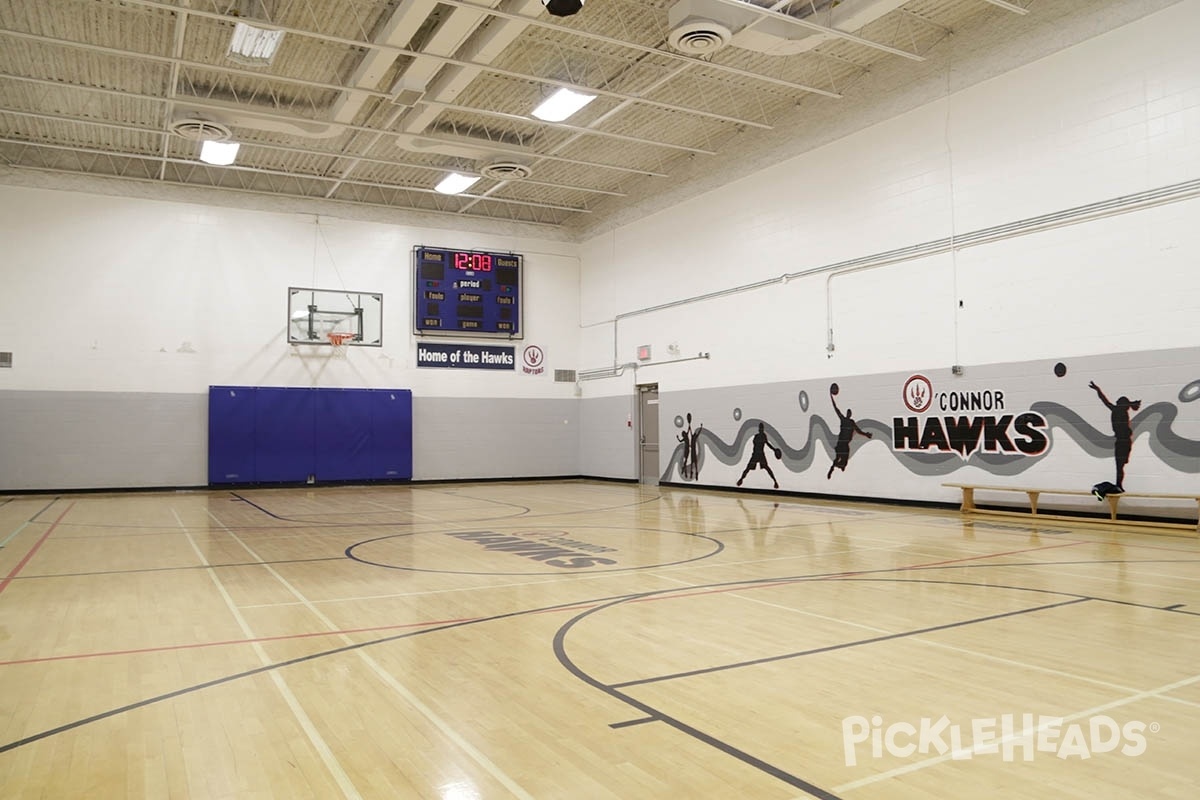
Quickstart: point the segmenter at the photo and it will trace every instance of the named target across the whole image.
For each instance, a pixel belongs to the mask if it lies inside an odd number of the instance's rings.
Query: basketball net
[[[326,334],[331,346],[334,357],[344,357],[347,350],[348,342],[354,338],[354,333],[332,331]]]

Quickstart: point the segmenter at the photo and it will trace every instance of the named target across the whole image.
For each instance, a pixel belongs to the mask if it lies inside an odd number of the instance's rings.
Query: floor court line
[[[237,493],[230,493],[237,499],[268,517],[284,522],[330,527],[377,525],[382,523],[374,522],[354,522],[350,523],[338,522],[324,522],[302,517],[290,517],[271,511],[263,505]],[[522,509],[517,513],[481,520],[485,521],[491,519],[510,519],[525,516],[533,512],[528,507],[496,501],[484,501],[514,509]],[[404,522],[394,522],[388,524],[395,525],[414,524]]]
[[[32,522],[28,521],[23,522],[11,533],[0,542],[0,549],[3,549],[8,543],[10,541],[22,532]]]
[[[719,567],[769,563],[781,561],[884,550],[888,548],[862,548],[818,554],[806,554],[730,562],[690,562],[686,564],[657,568],[652,571],[648,569],[616,571],[580,575],[576,574],[564,575],[557,573],[546,573],[543,580],[411,592],[323,599],[311,601],[319,604],[392,599],[462,592],[483,591],[508,588],[518,588],[535,585],[572,582],[618,577],[627,577],[631,575],[655,576],[663,572],[690,569],[711,569]],[[294,606],[300,603],[271,603],[267,604],[249,604],[241,607],[247,609],[280,606]]]
[[[42,579],[57,579],[79,577],[97,577],[111,575],[126,575],[178,571],[193,571],[207,569],[229,569],[257,565],[252,562],[232,562],[228,563],[201,565],[193,565],[166,567],[150,567],[121,570],[107,570],[72,573],[46,573],[32,574],[19,576],[14,580],[27,581]],[[341,557],[325,557],[321,558],[281,560],[269,563],[280,564],[304,564],[331,561],[343,561]],[[56,542],[60,541],[56,536]]]
[[[107,711],[28,736],[22,739],[0,746],[1,753],[122,713],[173,698],[258,674],[314,659],[420,635],[426,631],[412,631],[369,642],[359,643],[325,652],[304,656],[222,677]],[[479,619],[480,623],[514,618],[530,613],[548,613],[558,608],[587,607],[587,602],[593,605],[614,604],[639,595],[625,595],[616,597],[600,598],[573,604],[564,604],[525,611],[510,612]],[[476,623],[470,622],[452,623],[435,628],[431,632],[453,629]],[[773,583],[769,579],[765,581],[741,582],[729,587],[734,590],[743,588],[749,583]],[[887,572],[895,570],[879,570],[876,572]],[[1036,562],[1030,566],[1040,566]]]
[[[472,500],[504,506],[513,509],[521,509],[520,513],[510,514],[502,516],[452,522],[446,522],[435,519],[436,524],[444,525],[480,522],[502,522],[506,520],[545,520],[584,513],[596,513],[635,508],[662,500],[662,494],[637,502],[597,508],[581,508],[577,510],[535,513],[531,508],[488,498],[483,498],[452,492],[435,492],[438,494],[457,499],[465,498]],[[274,513],[263,506],[235,493],[231,493],[235,498],[272,518],[287,522],[295,522],[300,524],[321,527],[322,523],[306,519],[293,518]],[[387,523],[393,525],[410,525],[423,523],[401,522]],[[373,522],[355,523],[355,525],[377,525],[383,523]],[[347,525],[349,523],[323,523],[327,526]],[[407,513],[416,516],[415,512],[403,510],[398,513]]]
[[[1138,568],[1120,569],[1121,574],[1129,574],[1129,590],[1117,592],[1115,584],[1098,580],[1075,580],[1073,573],[1088,569],[1081,566],[1063,566],[1067,564],[1080,564],[1085,558],[1108,556],[1114,564],[1128,556],[1133,558],[1172,557],[1179,562],[1200,556],[1200,552],[1186,549],[1187,545],[1176,547],[1169,546],[1146,549],[1123,548],[1120,542],[1108,541],[1108,537],[1093,535],[1089,532],[1066,536],[1055,535],[1031,536],[1019,542],[1013,541],[1011,532],[988,531],[962,536],[955,532],[936,529],[931,525],[925,527],[924,532],[915,527],[905,527],[884,523],[872,528],[868,519],[865,525],[857,519],[805,522],[801,526],[792,527],[804,517],[779,513],[772,524],[762,527],[750,526],[755,535],[744,528],[733,528],[730,535],[716,534],[711,531],[702,531],[710,535],[722,536],[729,547],[725,556],[702,563],[694,563],[642,571],[639,575],[652,576],[654,580],[634,578],[629,572],[602,574],[586,577],[594,582],[573,586],[567,581],[577,581],[584,576],[564,576],[560,578],[552,575],[520,576],[513,582],[521,585],[550,584],[545,588],[536,588],[527,591],[498,589],[494,586],[480,586],[467,589],[451,589],[458,581],[453,580],[413,581],[395,581],[365,574],[362,584],[355,580],[341,581],[342,577],[355,577],[340,567],[329,568],[323,565],[289,567],[282,565],[275,566],[275,570],[289,580],[303,593],[323,597],[329,594],[341,594],[340,589],[365,590],[371,595],[373,591],[393,592],[398,589],[422,587],[426,588],[445,587],[450,591],[467,591],[484,590],[485,594],[456,595],[437,592],[447,599],[426,601],[417,599],[411,602],[399,600],[392,604],[382,602],[373,606],[386,605],[390,608],[401,609],[399,613],[377,618],[356,619],[346,618],[345,622],[394,622],[398,619],[421,620],[440,612],[449,616],[462,614],[468,616],[495,609],[498,603],[500,607],[528,606],[538,602],[549,602],[560,597],[565,599],[585,597],[598,589],[597,594],[607,591],[615,593],[616,589],[643,588],[665,589],[672,586],[677,591],[684,589],[689,592],[695,592],[703,588],[687,582],[718,578],[760,577],[768,575],[787,575],[794,567],[796,572],[807,571],[815,572],[820,567],[847,570],[854,569],[854,573],[839,573],[845,575],[853,575],[879,571],[870,569],[876,565],[885,566],[908,563],[912,566],[893,568],[911,570],[893,572],[894,577],[917,579],[955,578],[962,576],[964,580],[973,580],[980,583],[999,582],[1014,584],[1024,584],[1028,587],[1064,588],[1077,587],[1133,600],[1148,601],[1151,605],[1161,607],[1177,601],[1188,601],[1195,598],[1195,582],[1151,577]],[[1071,661],[1060,663],[1052,657],[1043,657],[1011,644],[998,648],[999,642],[989,641],[986,635],[991,632],[985,627],[979,640],[953,634],[926,634],[908,639],[918,646],[923,645],[928,649],[913,651],[919,660],[944,661],[951,663],[962,663],[967,667],[985,674],[1008,674],[1019,676],[1018,681],[1030,680],[1040,686],[1048,679],[1053,686],[1053,674],[1061,674],[1073,680],[1079,680],[1081,676],[1073,676],[1068,672],[1047,673],[1044,668],[1038,672],[1022,673],[1022,669],[1028,669],[1030,665],[1021,664],[1021,659],[1029,659],[1067,670],[1079,669],[1090,674],[1094,671],[1097,678],[1108,678],[1115,680],[1116,684],[1107,684],[1102,681],[1088,681],[1103,688],[1089,690],[1086,685],[1079,684],[1072,691],[1068,683],[1067,697],[1079,695],[1087,699],[1081,699],[1069,706],[1054,706],[1064,713],[1070,713],[1079,707],[1091,705],[1139,692],[1119,685],[1126,682],[1139,689],[1153,689],[1149,684],[1164,683],[1200,670],[1193,664],[1180,663],[1163,674],[1162,668],[1153,671],[1162,678],[1147,677],[1145,671],[1136,669],[1089,670],[1085,662]],[[345,528],[340,530],[337,537],[326,535],[317,527],[309,528],[311,537],[307,542],[299,537],[304,536],[303,529],[280,524],[274,528],[263,528],[261,534],[256,531],[237,534],[243,545],[253,550],[264,549],[269,554],[295,552],[299,553],[312,552],[306,549],[297,549],[297,544],[322,552],[330,549],[332,544],[353,537],[365,528]],[[792,638],[788,632],[795,629],[797,623],[801,628],[810,627],[800,620],[807,618],[822,617],[818,614],[795,618],[789,617],[778,612],[768,612],[769,607],[785,608],[791,603],[803,608],[807,604],[797,598],[805,594],[806,590],[784,588],[777,593],[746,591],[743,586],[737,591],[730,592],[735,600],[755,602],[757,606],[717,603],[716,608],[734,615],[766,617],[766,622],[773,628],[779,623],[785,639]],[[504,746],[504,755],[490,746],[491,738],[483,738],[483,733],[476,735],[465,718],[456,714],[449,706],[443,707],[438,703],[431,684],[421,683],[410,683],[409,673],[400,671],[401,667],[396,667],[396,676],[402,683],[406,683],[439,714],[443,715],[445,719],[511,773],[516,780],[530,789],[544,784],[534,783],[536,778],[508,760],[508,747]],[[293,647],[264,645],[269,653],[305,652],[309,653],[327,649],[332,653],[332,645],[337,644],[338,640],[328,638],[339,632],[321,630],[325,626],[317,623],[315,617],[306,618],[306,612],[286,611],[264,615],[263,620],[285,617],[299,622],[293,627],[275,627],[264,622],[259,624],[259,618],[247,610],[245,614],[247,620],[255,620],[255,627],[264,627],[264,633],[302,630],[311,631],[297,636],[314,637],[311,642],[297,644]],[[373,691],[381,702],[395,709],[396,714],[409,719],[414,726],[413,730],[424,730],[427,737],[434,741],[443,740],[439,747],[452,759],[477,776],[481,787],[489,784],[498,795],[509,796],[493,779],[469,761],[465,753],[459,752],[435,728],[424,721],[415,710],[410,710],[398,694],[388,701],[391,690],[378,688]],[[85,498],[65,519],[53,536],[54,540],[41,548],[48,552],[37,555],[43,560],[30,562],[15,580],[23,581],[51,561],[51,556],[57,557],[63,552],[60,548],[70,547],[72,553],[78,546],[81,553],[96,552],[98,548],[106,546],[102,543],[79,546],[72,542],[62,546],[58,540],[68,534],[79,531],[66,529],[74,520],[87,516],[92,516],[98,519],[117,519],[121,517],[118,509],[114,511],[104,510],[88,515],[85,510],[96,506],[84,506],[88,502]],[[1111,615],[1100,606],[1090,606],[1084,609],[1046,616],[1056,622],[1067,620],[1081,620],[1085,626],[1103,614],[1121,622],[1121,630],[1127,628],[1130,622],[1135,626],[1144,622],[1155,630],[1179,630],[1187,622],[1180,617],[1165,618],[1131,610],[1125,613],[1112,606]],[[507,640],[508,634],[523,631],[543,631],[554,627],[556,623],[578,611],[556,617],[553,610],[539,611],[541,622],[536,624],[526,623],[516,621],[500,623],[504,627],[479,627],[475,624],[463,629],[462,641],[486,641],[498,638],[490,635],[497,631],[504,631],[503,639]],[[307,686],[303,692],[298,678],[294,677],[296,669],[290,674],[279,667],[280,674],[290,683],[294,683],[296,692],[307,708],[338,756],[349,771],[351,762],[349,756],[344,756],[340,741],[335,740],[332,730],[324,727],[325,714],[317,711],[316,695],[309,695]],[[1158,699],[1167,702],[1161,703],[1150,700],[1129,707],[1125,713],[1111,712],[1114,717],[1121,718],[1133,713],[1159,714],[1170,719],[1187,719],[1194,716],[1193,706],[1175,705],[1177,698],[1159,695]],[[857,773],[849,770],[843,771],[840,766],[841,759],[837,749],[838,740],[827,742],[830,752],[825,760],[830,768],[825,774],[830,785],[841,782],[850,782],[867,774],[873,769],[881,769],[908,764],[907,760],[876,763]],[[892,627],[901,627],[907,624],[903,613],[893,618],[890,614],[882,619],[868,611],[858,612],[859,602],[848,605],[835,604],[827,610],[816,607],[815,611],[825,611],[832,618],[844,615]],[[229,547],[236,542],[227,534],[210,525],[213,529],[210,539],[202,533],[196,533],[194,541],[201,549],[212,550],[211,557],[221,558],[219,554],[236,555],[237,549]],[[736,525],[739,517],[737,508],[733,507],[730,514],[709,512],[706,518],[702,516],[694,517],[695,528],[690,530],[702,530],[705,526]],[[225,702],[230,696],[231,689],[219,688],[222,684],[213,684],[215,689],[202,689],[206,694],[197,694],[188,704],[197,707],[210,701]],[[1018,644],[1027,631],[1046,631],[1037,618],[1028,617],[1030,625],[1018,623],[998,623],[992,626],[1002,625],[1004,630],[1012,633]],[[110,660],[105,664],[80,663],[71,669],[82,670],[124,669],[124,663],[139,664],[145,657],[134,656],[127,659]],[[223,661],[231,659],[244,664],[255,664],[254,657],[247,648],[230,651],[212,651],[208,658]],[[356,666],[358,659],[347,660],[336,655],[329,662],[341,669],[349,665],[352,671],[358,675],[358,680],[365,680],[368,686],[377,683],[366,670]],[[255,519],[257,515],[251,510],[226,509],[224,503],[212,503],[213,513],[235,520]],[[305,741],[294,724],[290,720],[292,715],[284,712],[276,700],[272,704],[279,719],[280,730],[291,730],[297,744]],[[1043,553],[1029,551],[1034,545],[1047,544],[1064,544],[1063,539],[1085,540],[1077,542],[1071,554],[1059,553],[1049,550]],[[408,648],[403,645],[385,645],[386,650],[369,651],[379,664],[391,669],[393,655]],[[941,769],[918,774],[920,782],[942,780],[944,774],[960,769],[963,765],[946,765]],[[624,732],[626,740],[636,743],[648,735],[658,736],[654,729],[632,726]],[[327,612],[331,617],[339,618],[338,606],[325,606],[317,599],[306,599],[300,594],[298,602],[288,605],[302,605],[306,603],[312,608],[322,611],[326,608],[331,609]],[[1146,586],[1144,591],[1140,591],[1142,579],[1176,584],[1181,588],[1178,594]],[[603,735],[609,732],[606,726],[614,721],[638,716],[637,710],[626,714],[618,712],[598,721]],[[199,509],[186,499],[179,502],[180,513],[186,513],[192,520],[204,524],[204,517],[196,513]],[[414,635],[421,634],[432,627],[451,627],[439,624],[450,621],[427,621],[399,629],[412,631]],[[847,621],[841,622],[855,627],[837,635],[838,628],[832,628],[836,638],[868,638],[868,634],[856,635],[853,631],[858,629],[871,630],[871,626],[863,626]],[[871,796],[878,792],[888,793],[887,787],[891,783],[881,783],[865,790],[853,790],[845,795],[850,798],[866,795]],[[788,763],[802,774],[816,764],[794,752],[795,760],[790,755]],[[41,529],[26,528],[17,543],[22,551],[41,533]],[[123,725],[119,719],[100,726],[88,726],[91,731],[86,736],[105,736],[113,729],[112,725]],[[689,510],[685,507],[675,516],[665,513],[665,506],[651,506],[664,510],[662,516],[663,520],[672,520],[674,525],[658,527],[678,527]],[[978,603],[967,596],[961,606],[968,613],[954,613],[948,608],[946,616],[970,616],[972,610],[979,610]],[[948,696],[944,698],[939,694],[934,700],[944,702],[948,714],[952,709],[965,707],[962,701]],[[1169,566],[1181,573],[1193,574],[1193,565],[1181,563],[1172,565],[1165,563],[1154,571],[1159,572]],[[43,742],[44,747],[55,748],[76,740],[76,733],[66,737],[56,737],[57,741]],[[565,530],[590,519],[586,517],[563,517],[561,527]],[[197,637],[186,629],[169,635],[172,640],[187,642]],[[750,565],[740,569],[733,567],[727,570],[733,560],[722,562],[728,555],[750,557],[739,560]],[[1097,576],[1114,576],[1118,574],[1118,567],[1100,566],[1094,568]],[[958,643],[986,651],[990,646],[999,656],[988,656],[986,652],[981,654],[953,647]],[[642,512],[636,515],[620,512],[614,517],[652,519],[656,514]],[[262,570],[255,566],[246,571],[246,580],[261,580]],[[137,540],[131,539],[121,543],[114,549],[118,554],[127,546],[134,549],[140,545]],[[900,644],[883,644],[875,646],[882,652],[895,652],[904,646]],[[700,756],[718,762],[729,761],[720,751]],[[594,578],[618,577],[617,582],[607,581],[610,585],[603,587],[595,586]],[[696,604],[683,603],[677,611],[690,613],[699,606],[704,605],[702,601]],[[454,531],[466,528],[470,523],[451,523],[442,525],[445,530]],[[184,705],[173,700],[160,706],[169,718],[172,708]],[[148,578],[147,585],[175,580],[170,575]],[[429,642],[428,649],[442,646],[447,637],[436,637],[432,640],[421,640]],[[338,796],[328,778],[316,777],[318,783],[327,785],[329,794]],[[506,528],[522,524],[530,524],[532,520],[504,520]],[[269,543],[282,536],[295,537],[294,541],[281,542],[276,549]],[[218,573],[226,580],[230,591],[234,591],[235,583],[230,573]],[[728,654],[730,660],[757,654],[753,652],[739,654],[736,649]],[[354,781],[359,784],[364,794],[367,793],[367,783],[361,783],[357,773],[350,771]],[[12,601],[25,597],[26,591],[16,591],[6,599]],[[1179,690],[1182,697],[1194,697],[1195,687]],[[403,526],[400,530],[429,529],[432,525],[421,525]],[[168,543],[160,538],[143,540],[148,544],[156,546]],[[426,558],[431,551],[424,548],[414,548],[413,553]],[[7,562],[10,566],[21,553],[9,550]],[[920,594],[924,598],[947,596],[942,592],[931,592]],[[719,739],[729,735],[722,729],[710,729]],[[778,556],[782,552],[795,554],[778,558],[762,559],[753,556]],[[52,595],[56,585],[48,584],[41,594]],[[577,604],[563,608],[583,609],[595,606],[591,604]],[[828,737],[822,731],[816,730],[814,743]],[[140,506],[135,510],[142,518],[153,519],[145,514],[145,506]],[[370,638],[378,638],[363,630],[363,635],[354,636],[361,641]],[[857,534],[860,529],[863,533],[876,532],[881,535],[875,537],[864,537]],[[276,589],[263,598],[280,595],[279,599],[287,595]],[[1047,703],[1052,702],[1053,694],[1038,694],[1034,697],[1043,697]],[[135,633],[135,637],[120,643],[136,644],[141,636]],[[744,677],[738,673],[726,673],[734,682]],[[48,523],[58,512],[51,510],[44,514]],[[861,598],[863,593],[847,592],[847,598]],[[329,507],[344,506],[346,502],[335,499]],[[10,508],[9,516],[14,526],[19,520]],[[217,600],[211,589],[203,590],[212,601]],[[593,628],[581,634],[591,638],[597,630]],[[170,543],[170,550],[178,550],[182,542]],[[902,591],[891,596],[915,596],[910,592]],[[529,503],[535,506],[540,505],[540,494]],[[485,582],[496,582],[504,578],[480,578]],[[802,714],[805,703],[801,699],[796,705]],[[782,795],[789,794],[780,783],[777,790]],[[318,763],[312,766],[320,776],[323,770]],[[31,503],[28,509],[22,508],[22,518],[33,508]],[[268,700],[275,694],[268,689],[264,700]],[[1167,751],[1163,749],[1153,755],[1159,758]],[[31,757],[44,751],[41,744]],[[1150,538],[1145,536],[1130,536],[1131,540],[1135,538],[1144,540]],[[574,683],[569,677],[562,681],[563,685]],[[560,580],[564,584],[558,588],[550,588]],[[666,735],[674,737],[674,732],[664,728]],[[232,634],[236,630],[226,627],[225,634]],[[860,767],[865,747],[860,747]],[[943,640],[954,644],[944,646],[937,640]],[[719,575],[713,571],[714,566],[722,568]],[[305,674],[309,672],[308,668],[300,667],[299,671]],[[831,552],[812,552],[827,547]],[[488,595],[487,590],[496,590],[498,595]],[[1072,577],[1063,580],[1057,576],[1064,574]],[[792,524],[787,526],[777,524],[787,520]],[[220,725],[214,724],[214,728],[220,736]],[[363,603],[365,608],[372,608],[370,601]],[[973,769],[983,769],[985,765],[980,763]],[[972,690],[968,688],[962,697],[967,697]],[[836,737],[839,731],[833,730],[828,733]],[[110,646],[119,642],[109,641],[103,644]],[[271,504],[282,503],[280,499],[274,499]],[[1081,544],[1090,544],[1095,546],[1080,548]],[[670,691],[669,684],[661,684],[666,690]],[[738,764],[735,769],[743,770],[745,766]],[[1191,771],[1185,768],[1179,774],[1185,774]],[[764,599],[758,600],[753,595],[761,595]],[[190,512],[182,510],[189,507],[195,509]],[[999,551],[1005,551],[1009,555],[1001,556]],[[207,585],[210,580],[204,579],[201,584]],[[455,642],[459,640],[459,635],[453,634]],[[263,560],[258,558],[259,566],[263,566]],[[985,607],[983,611],[999,610]],[[487,526],[476,522],[480,529]],[[1047,575],[1044,582],[1038,576]],[[66,640],[80,643],[85,640]],[[927,753],[916,757],[921,758],[931,754]],[[269,587],[273,582],[269,580],[265,586]],[[566,675],[555,667],[559,675]],[[432,786],[429,794],[436,794]],[[915,619],[920,619],[923,614],[917,614]],[[987,657],[988,661],[974,660]],[[767,652],[777,648],[771,645]],[[1019,718],[1016,727],[1022,727]],[[636,553],[643,552],[640,545]],[[335,597],[332,602],[342,602]],[[667,612],[672,612],[671,607],[666,607]],[[752,566],[756,561],[761,567]],[[1193,606],[1200,609],[1200,602]],[[54,507],[61,509],[64,503]],[[826,531],[834,531],[831,537]],[[948,560],[958,562],[949,565]],[[770,596],[775,603],[766,600]],[[704,505],[707,511],[712,506]],[[1012,606],[1006,601],[1003,606]],[[1021,552],[1016,548],[1027,548]],[[250,561],[244,557],[239,561]],[[1094,577],[1083,574],[1083,578]],[[377,636],[382,640],[383,632]],[[589,688],[580,684],[585,691]],[[248,682],[241,682],[244,688]],[[1172,722],[1172,728],[1179,727]],[[1151,740],[1152,749],[1156,744]],[[168,660],[176,660],[173,655]],[[760,509],[758,516],[763,516]],[[552,523],[547,528],[556,526]],[[993,572],[980,571],[988,569]],[[626,618],[620,617],[617,622]]]
[[[1069,672],[944,643],[931,641],[917,636],[912,641],[925,646],[961,653],[986,660],[1088,683],[1124,692],[1135,693],[1144,690],[1088,677]],[[767,601],[733,592],[731,596],[750,602],[798,614],[869,631],[880,634],[892,634],[891,630],[852,621],[820,614]],[[1200,703],[1182,699],[1164,696],[1160,699],[1200,708]]]
[[[396,634],[365,642],[359,642],[329,650],[270,663],[181,688],[105,711],[26,736],[18,740],[0,744],[0,755],[10,751],[83,726],[171,699],[223,685],[230,682],[318,659],[350,652],[369,647],[412,638],[424,634],[451,630],[471,625],[506,620],[528,615],[550,613],[560,610],[574,610],[602,604],[613,600],[613,595],[589,601],[583,601],[508,612],[439,625],[435,627]],[[634,595],[617,595],[618,599]]]
[[[1086,537],[1098,544],[1176,550],[1160,545],[1135,543],[1114,537],[1132,537],[1178,540],[1184,542],[1196,540],[1197,535],[1185,530],[1164,529],[1157,531],[1141,526],[1122,525],[1097,518],[1080,518],[1077,523],[1091,527],[1064,527],[1064,521],[1060,520],[1056,524],[1039,527],[1037,517],[1027,517],[1025,525],[1011,524],[995,519],[972,519],[947,513],[947,516],[924,516],[918,517],[903,515],[896,517],[896,523],[905,527],[932,526],[944,530],[969,532],[975,535],[992,534],[1000,536],[1059,536],[1067,533],[1079,537]],[[998,526],[1005,526],[1012,529],[1006,530]]]
[[[0,582],[0,595],[7,588],[36,554],[48,538],[56,529],[63,518],[75,505],[73,500],[59,515],[14,568]]]
[[[589,575],[571,575],[567,576],[547,575],[546,580],[460,588],[337,598],[328,598],[312,601],[319,604],[377,600],[461,592],[488,590],[498,588],[516,588],[533,585],[566,581],[591,580],[605,577],[630,575],[633,571],[611,571]],[[639,571],[643,574],[696,569],[711,569],[769,563],[806,558],[822,558],[830,556],[885,550],[889,547],[872,547],[813,554],[801,554],[763,559],[754,559],[726,562],[701,562],[657,568],[655,572]],[[1067,546],[1071,544],[1086,544],[1086,542],[1049,545],[1045,547],[968,557],[960,561],[965,561]],[[887,572],[953,564],[959,560],[950,560],[881,570]],[[247,609],[280,606],[297,605],[301,603],[249,604],[242,607]],[[816,577],[837,577],[875,572],[880,570],[870,570],[862,573],[836,573],[822,574]],[[779,584],[806,581],[813,578],[806,577],[778,582]]]
[[[899,567],[831,573],[775,579],[767,578],[761,579],[763,585],[781,586],[818,580],[832,580],[913,570],[934,569],[987,558],[998,557],[1040,550],[1053,549],[1087,543],[1078,542],[1052,545],[1037,548],[967,557]],[[701,590],[696,592],[677,595],[675,599],[736,591],[740,588],[760,588],[757,581],[746,581],[739,587],[722,587]],[[645,602],[658,598],[650,597],[639,597],[628,602]],[[868,548],[868,550],[884,548]],[[772,561],[781,559],[768,559]]]
[[[609,727],[615,730],[618,729],[659,721],[658,717],[652,716],[648,716],[646,717],[638,718],[609,724]]]
[[[0,662],[2,666],[113,656],[144,654],[219,646],[233,646],[264,642],[269,642],[404,629],[473,621],[483,618],[474,618],[436,620],[352,629],[344,629],[242,639],[191,643],[187,644],[41,657]],[[499,588],[518,588],[535,585],[616,577],[629,573],[612,572],[592,575],[573,575],[569,576],[547,575],[546,580],[385,595],[300,601],[284,603],[246,604],[238,607],[242,609],[255,609],[385,599],[464,592],[492,590]],[[273,563],[294,563],[290,562],[243,562],[231,565],[203,565],[186,569],[206,569],[230,566],[269,565]],[[688,586],[698,585],[677,578],[652,572],[646,574]],[[812,616],[881,632],[883,630],[800,611]],[[859,548],[852,551],[835,551],[832,555],[879,550],[883,548]],[[769,602],[743,596],[738,597],[765,605],[776,605]],[[801,556],[759,560],[764,561],[790,560]],[[61,577],[57,576],[29,576],[34,577]]]
[[[1060,569],[1046,569],[1043,573],[1078,580],[1105,583],[1122,583],[1125,579],[1118,577],[1112,577],[1100,575],[1088,575],[1075,573]],[[1146,581],[1139,578],[1138,584],[1140,588],[1151,588],[1178,591],[1187,591],[1179,587]],[[1142,572],[1142,576],[1152,575],[1158,577],[1170,578],[1174,576],[1148,572]],[[1179,580],[1200,580],[1200,578],[1189,578],[1185,576],[1179,576]],[[1058,566],[1058,562],[1047,562],[1048,567]],[[1114,563],[1123,564],[1135,564],[1140,562],[1130,562],[1122,561]],[[1066,566],[1084,566],[1079,564],[1069,564]]]
[[[0,667],[59,661],[80,660],[103,657],[146,654],[224,646],[234,646],[302,639],[406,629],[475,621],[482,618],[472,617],[466,618],[438,620],[351,629],[344,629],[231,640],[192,643],[120,650],[79,653],[4,661],[0,661]],[[253,606],[243,606],[242,608],[253,608]]]
[[[690,677],[777,662],[904,638],[1032,613],[1093,601],[1089,598],[1074,598],[1070,600],[1030,607],[913,630],[887,634],[869,639],[840,643],[807,650],[762,657],[744,661],[640,679],[606,685],[610,689],[616,690]]]
[[[317,729],[277,669],[271,669],[268,675],[326,768],[346,800],[362,800],[362,796]],[[253,630],[238,609],[218,575],[210,569],[208,575],[238,625],[249,638],[254,636]],[[252,643],[253,648],[264,667],[272,662],[260,643]],[[192,537],[191,532],[185,529],[188,541],[202,563],[208,561]],[[172,509],[181,527],[183,523],[176,512]]]
[[[400,696],[460,750],[520,800],[534,800],[531,796],[505,772],[482,752],[472,745],[451,725],[420,699],[366,652],[359,650],[354,653],[381,681]],[[325,615],[297,589],[272,567],[264,562],[258,554],[235,534],[230,532],[231,537],[253,558],[257,559],[282,586],[300,601],[305,608],[332,631],[336,631],[337,625]],[[355,643],[348,635],[336,634],[347,644]],[[213,517],[214,521],[221,524],[217,518]]]
[[[57,502],[62,499],[62,495],[55,495],[51,500],[30,518],[30,522],[39,522],[39,517],[53,506]]]
[[[49,508],[59,499],[56,497],[36,512],[11,533],[0,542],[0,549],[2,549],[13,539],[30,524],[35,524],[38,516]],[[1,505],[5,505],[15,498],[8,498]]]

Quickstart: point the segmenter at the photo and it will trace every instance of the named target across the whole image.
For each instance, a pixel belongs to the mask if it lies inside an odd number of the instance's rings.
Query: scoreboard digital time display
[[[414,327],[417,333],[451,335],[484,335],[521,338],[521,293],[522,257],[516,254],[423,247],[414,249],[414,284],[415,290]]]

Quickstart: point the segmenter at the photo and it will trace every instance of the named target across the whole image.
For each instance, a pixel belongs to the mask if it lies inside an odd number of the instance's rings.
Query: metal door
[[[638,385],[639,433],[639,478],[641,483],[655,485],[659,483],[659,397],[657,384]]]

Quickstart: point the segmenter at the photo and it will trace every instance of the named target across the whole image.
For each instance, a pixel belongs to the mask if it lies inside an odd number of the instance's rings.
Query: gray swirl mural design
[[[1056,436],[1067,436],[1088,454],[1099,459],[1112,459],[1117,437],[1087,422],[1082,415],[1069,407],[1054,402],[1035,402],[1029,409],[1045,418],[1051,444],[1043,453],[1031,455],[975,451],[965,458],[954,452],[915,452],[897,451],[892,447],[893,431],[891,425],[872,419],[858,420],[859,427],[873,435],[871,439],[855,438],[851,453],[862,447],[887,447],[899,463],[912,473],[923,476],[945,476],[970,465],[997,476],[1008,476],[1020,474],[1051,454]],[[676,447],[661,477],[663,481],[682,480],[698,482],[706,459],[712,458],[728,466],[740,465],[747,460],[748,448],[761,423],[770,443],[780,449],[782,456],[773,463],[791,473],[805,472],[813,466],[818,449],[831,458],[838,438],[837,431],[822,416],[814,415],[809,420],[807,440],[800,446],[791,445],[769,421],[753,418],[744,418],[733,440],[728,442],[707,428],[695,432],[694,464],[686,477],[681,470],[684,459],[684,445]],[[1144,407],[1130,421],[1135,443],[1141,437],[1157,458],[1176,471],[1200,475],[1200,440],[1190,439],[1174,430],[1180,410],[1173,402],[1157,402]],[[1186,384],[1179,393],[1180,402],[1191,402],[1200,397],[1199,379]]]

